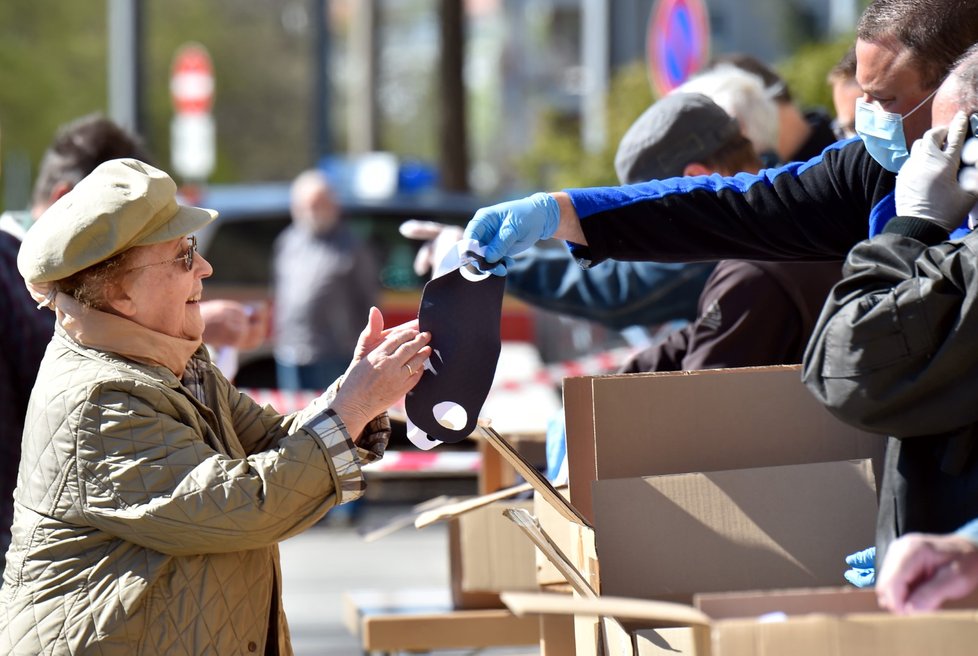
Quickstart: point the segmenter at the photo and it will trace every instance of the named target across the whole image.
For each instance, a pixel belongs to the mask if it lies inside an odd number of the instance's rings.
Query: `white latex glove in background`
[[[416,275],[423,277],[431,273],[433,278],[446,272],[444,271],[435,272],[439,264],[443,262],[447,253],[455,248],[457,242],[461,240],[463,231],[462,227],[449,224],[444,224],[430,221],[408,220],[401,224],[399,231],[406,238],[426,241],[419,250],[414,261],[413,268]]]

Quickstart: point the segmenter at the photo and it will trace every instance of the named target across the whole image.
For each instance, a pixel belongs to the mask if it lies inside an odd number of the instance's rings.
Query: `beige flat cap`
[[[45,211],[28,232],[18,253],[18,269],[28,283],[52,282],[63,279],[135,246],[149,245],[163,242],[193,233],[215,219],[217,211],[180,205],[176,201],[177,186],[166,173],[134,159],[117,159],[103,163]]]

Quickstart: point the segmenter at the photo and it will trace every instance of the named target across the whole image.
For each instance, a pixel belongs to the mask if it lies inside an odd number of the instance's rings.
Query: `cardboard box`
[[[593,524],[592,481],[605,479],[712,471],[873,458],[880,473],[885,437],[857,430],[833,417],[800,382],[800,365],[735,369],[565,378],[564,393],[571,502],[578,512]]]
[[[450,520],[449,527],[450,577],[454,607],[458,609],[492,608],[501,606],[497,595],[501,590],[536,590],[536,580],[535,553],[532,543],[528,542],[519,529],[502,515],[505,508],[532,508],[530,500],[496,502],[464,513]]]
[[[876,591],[872,588],[858,589],[850,586],[837,587],[787,589],[718,593],[706,593],[694,595],[693,605],[714,619],[751,618],[774,613],[789,615],[800,615],[818,613],[831,614],[874,613],[885,612],[877,603]],[[943,610],[964,609],[978,609],[978,589],[972,594],[960,599],[945,601]]]
[[[557,616],[553,615],[545,616],[541,615],[539,619],[540,625],[540,656],[566,656],[576,653],[574,638],[574,616]]]
[[[646,556],[629,560],[602,557],[599,563],[590,525],[566,498],[538,473],[500,436],[490,429],[482,429],[484,438],[521,472],[533,486],[537,494],[536,507],[543,511],[542,499],[549,506],[544,513],[548,524],[564,537],[571,536],[561,546],[544,531],[537,519],[524,511],[506,511],[507,516],[517,523],[563,578],[570,584],[578,598],[596,599],[599,579],[609,568],[626,576],[639,576],[648,563]],[[876,498],[868,463],[864,461],[807,465],[800,469],[814,468],[803,478],[820,483],[819,487],[831,489],[816,492],[815,501],[823,499],[825,494],[841,494],[845,500],[844,509],[834,511],[849,516],[851,508],[862,509],[863,519],[853,518],[854,525],[871,537]],[[765,538],[777,544],[765,531],[782,540],[776,527],[769,526],[770,512],[767,506],[783,509],[807,492],[798,488],[795,468],[769,468],[768,477],[782,482],[777,494],[760,496],[769,502],[745,512],[738,507],[732,518],[751,521],[733,523],[742,538],[762,544]],[[612,620],[584,614],[574,616],[575,654],[597,655],[607,648],[609,643],[632,645],[632,636]],[[758,471],[742,471],[730,474],[723,472],[713,478],[722,485],[710,482],[708,486],[720,495],[730,511],[745,494],[739,487],[726,484],[731,479],[756,491]],[[610,498],[618,516],[628,517],[622,543],[634,542],[633,531],[648,522],[636,517],[647,504],[635,502],[634,495],[617,496],[612,489]],[[821,541],[818,536],[812,537],[807,526],[794,528],[793,541],[808,540]],[[833,575],[840,576],[844,567],[845,551],[833,565]],[[717,561],[738,567],[734,559],[727,563],[726,553],[711,554]],[[660,478],[664,480],[697,479],[710,480],[708,475]],[[792,521],[805,521],[806,513],[793,508]],[[834,528],[848,524],[831,517],[830,533],[837,534]],[[771,552],[775,558],[783,558],[783,549],[776,548]],[[604,481],[613,485],[635,483],[626,481]],[[649,650],[656,644],[665,645],[658,636],[658,642],[646,646]],[[702,530],[701,522],[695,519],[697,530]],[[649,487],[643,479],[634,479],[644,486]],[[652,524],[661,531],[672,530]],[[857,536],[856,542],[861,545],[863,538]],[[678,563],[682,563],[685,556],[683,552]],[[706,499],[706,507],[714,502]],[[826,510],[817,506],[817,513]],[[841,476],[842,483],[832,475]],[[824,474],[830,478],[820,481]]]
[[[755,656],[759,654],[789,654],[793,656],[918,656],[922,655],[963,656],[974,653],[978,642],[978,614],[974,611],[945,611],[921,616],[896,616],[878,613],[840,616],[810,615],[789,618],[781,622],[760,622],[756,620],[722,620],[713,625],[712,656]]]
[[[709,632],[704,633],[688,627],[677,627],[673,628],[639,630],[634,633],[634,647],[632,651],[639,656],[709,656]]]
[[[517,615],[537,613],[594,615],[621,620],[634,619],[644,622],[690,626],[692,634],[678,651],[703,656],[914,656],[936,654],[943,656],[970,656],[978,643],[978,610],[954,610],[911,616],[897,616],[881,613],[838,615],[806,615],[786,618],[782,621],[761,621],[754,619],[715,620],[688,606],[614,597],[585,599],[543,594],[503,593],[503,601]],[[631,640],[604,641],[604,653],[627,656],[659,652],[648,650],[653,647],[664,648],[655,641],[663,639],[660,633],[650,646],[647,632],[643,632],[644,639],[633,633]],[[674,634],[677,643],[683,640],[684,634]]]
[[[597,589],[598,583],[594,530],[576,521],[571,521],[560,512],[537,491],[534,495],[533,504],[533,513],[541,529],[567,557],[571,564],[580,571],[591,586]],[[537,584],[541,587],[546,587],[568,583],[565,577],[551,561],[543,551],[536,549]],[[557,490],[566,499],[568,492],[565,485]]]
[[[613,596],[691,601],[694,593],[775,588],[828,586],[841,583],[845,556],[873,543],[877,503],[871,462],[862,460],[596,481],[594,485],[595,545],[600,564],[600,594]]]

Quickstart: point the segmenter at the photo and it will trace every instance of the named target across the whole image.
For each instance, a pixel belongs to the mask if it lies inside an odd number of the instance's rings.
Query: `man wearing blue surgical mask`
[[[914,53],[894,36],[887,35],[876,41],[859,38],[856,44],[856,79],[863,91],[863,98],[857,101],[855,120],[856,131],[875,160],[888,171],[897,172],[907,157],[909,144],[921,136],[930,126],[929,105],[943,76],[943,72],[924,65]]]
[[[505,273],[507,259],[541,239],[554,237],[568,241],[571,252],[585,268],[607,259],[674,262],[733,258],[773,260],[829,260],[843,257],[853,244],[880,231],[893,214],[894,157],[881,155],[878,162],[861,140],[836,143],[811,161],[761,171],[757,176],[713,177],[690,184],[689,180],[669,179],[627,187],[582,189],[533,196],[480,210],[467,227],[467,236],[485,244],[488,262],[499,262],[495,273]],[[930,128],[930,109],[934,92],[959,56],[978,40],[978,0],[874,0],[864,12],[857,27],[856,78],[864,93],[864,101],[900,118],[899,123],[908,146]]]
[[[877,103],[873,103],[860,99],[856,101],[855,122],[855,131],[862,140],[867,150],[884,169],[897,173],[909,155],[907,144],[902,124],[920,109],[936,93],[936,89],[905,115],[886,111]]]
[[[843,258],[856,243],[880,232],[896,213],[894,190],[896,174],[887,168],[889,156],[879,163],[860,139],[836,143],[812,160],[750,174],[657,180],[635,185],[543,193],[479,210],[466,227],[465,236],[486,245],[485,260],[495,264],[494,273],[503,274],[512,256],[541,239],[552,237],[564,240],[581,265],[587,267],[606,259],[672,261],[731,259],[822,261]],[[862,15],[857,30],[857,80],[864,92],[864,100],[900,117],[900,127],[908,144],[921,137],[931,124],[932,104],[960,102],[946,93],[933,94],[956,61],[978,38],[978,0],[874,0]],[[899,488],[881,496],[881,517],[910,517],[902,524],[878,527],[878,544],[882,546],[895,534],[913,530],[925,512],[907,515],[907,489]],[[887,458],[899,456],[891,447]],[[941,112],[933,118],[948,121]]]

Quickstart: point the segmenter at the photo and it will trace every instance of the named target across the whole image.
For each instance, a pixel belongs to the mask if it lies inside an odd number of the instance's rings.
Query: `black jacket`
[[[881,564],[890,540],[909,531],[948,533],[978,516],[978,407],[975,397],[978,380],[978,236],[974,233],[950,243],[946,232],[924,220],[900,218],[890,222],[882,235],[859,243],[851,252],[844,269],[844,278],[831,292],[805,355],[803,373],[806,385],[837,416],[864,429],[889,435],[877,530],[877,562]]]
[[[692,323],[671,333],[661,342],[633,356],[621,371],[625,373],[649,371],[671,371],[800,363],[805,348],[828,292],[840,278],[842,262],[810,263],[779,263],[736,260],[726,260],[717,264],[699,299],[698,316]]]
[[[630,186],[567,190],[578,215],[589,246],[570,245],[572,252],[584,266],[607,259],[672,262],[729,259],[817,261],[842,260],[854,244],[877,232],[895,213],[893,195],[895,176],[875,162],[858,139],[831,145],[821,155],[809,161],[725,178],[718,175],[660,180]]]

